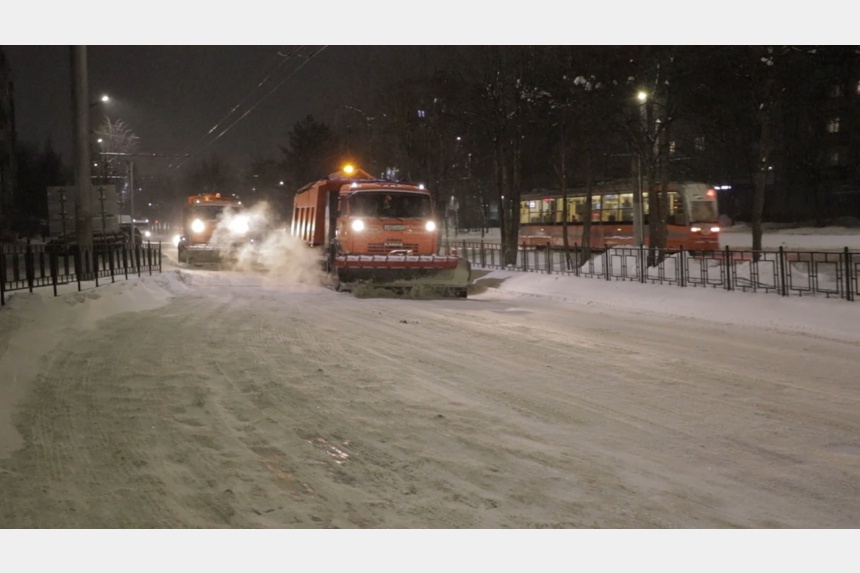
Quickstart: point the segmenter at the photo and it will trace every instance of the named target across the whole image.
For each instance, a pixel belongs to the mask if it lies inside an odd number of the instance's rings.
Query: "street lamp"
[[[645,124],[645,104],[647,103],[648,95],[644,90],[637,93],[637,99],[639,103],[639,124],[636,132],[639,139],[636,152],[636,168],[637,180],[634,187],[633,208],[634,236],[634,245],[638,247],[642,246],[644,242],[643,178],[642,169],[642,157],[644,152],[645,142],[645,129],[648,127]]]
[[[99,163],[102,179],[102,183],[106,185],[109,183],[108,172],[108,157],[103,154],[104,150],[104,139],[100,137],[96,140],[98,148],[99,159],[100,165]]]
[[[90,108],[94,107],[99,104],[102,103],[106,103],[110,101],[110,97],[109,96],[105,94],[100,97],[97,101],[93,102],[90,103]]]
[[[104,151],[103,146],[104,140],[100,137],[98,137],[98,129],[92,126],[92,115],[87,118],[90,125],[90,134],[97,136],[96,142],[98,149]],[[95,101],[89,103],[89,110],[100,104],[110,102],[110,97],[106,94],[104,94]],[[106,177],[106,160],[103,156],[99,158],[103,164],[102,169]]]

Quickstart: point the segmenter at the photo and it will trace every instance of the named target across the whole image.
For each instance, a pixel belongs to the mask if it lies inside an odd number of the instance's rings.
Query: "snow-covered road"
[[[34,374],[12,417],[22,445],[0,460],[0,525],[7,528],[547,528],[858,528],[860,522],[860,387],[857,383],[858,341],[828,336],[654,314],[505,291],[504,273],[478,278],[469,299],[433,300],[353,296],[310,285],[289,285],[258,274],[166,267],[161,274],[55,298],[21,294],[11,307],[26,311],[29,305],[50,305],[70,316],[145,292],[153,302],[134,312],[107,312],[93,325],[67,321],[68,335],[21,372]],[[16,341],[39,325],[18,324]]]

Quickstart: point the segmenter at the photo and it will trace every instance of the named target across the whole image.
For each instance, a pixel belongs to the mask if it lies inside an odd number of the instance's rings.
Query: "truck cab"
[[[438,233],[430,195],[422,186],[382,181],[358,182],[343,186],[340,190],[335,240],[338,251],[347,254],[386,255],[396,252],[418,255],[435,255],[438,247]]]
[[[183,226],[177,247],[180,261],[189,263],[195,261],[217,262],[247,241],[250,235],[250,221],[241,202],[237,198],[226,196],[217,193],[193,195],[188,197],[183,212]]]

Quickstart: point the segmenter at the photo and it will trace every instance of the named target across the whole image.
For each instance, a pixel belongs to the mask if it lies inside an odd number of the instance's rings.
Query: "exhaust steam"
[[[305,244],[300,238],[291,236],[288,228],[282,224],[278,225],[268,203],[263,202],[246,209],[239,210],[226,208],[210,239],[211,244],[222,253],[221,266],[228,270],[259,273],[294,284],[322,285],[327,277],[322,270],[319,253]]]

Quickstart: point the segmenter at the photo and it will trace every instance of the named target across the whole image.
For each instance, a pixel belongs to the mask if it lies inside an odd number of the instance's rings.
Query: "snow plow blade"
[[[342,291],[352,291],[363,286],[404,292],[414,289],[439,295],[466,298],[471,276],[471,266],[467,260],[456,256],[412,255],[342,255],[336,257],[334,266],[336,289]]]
[[[191,265],[219,265],[230,262],[233,257],[231,252],[211,247],[202,248],[198,246],[186,247],[178,256],[179,262]]]

